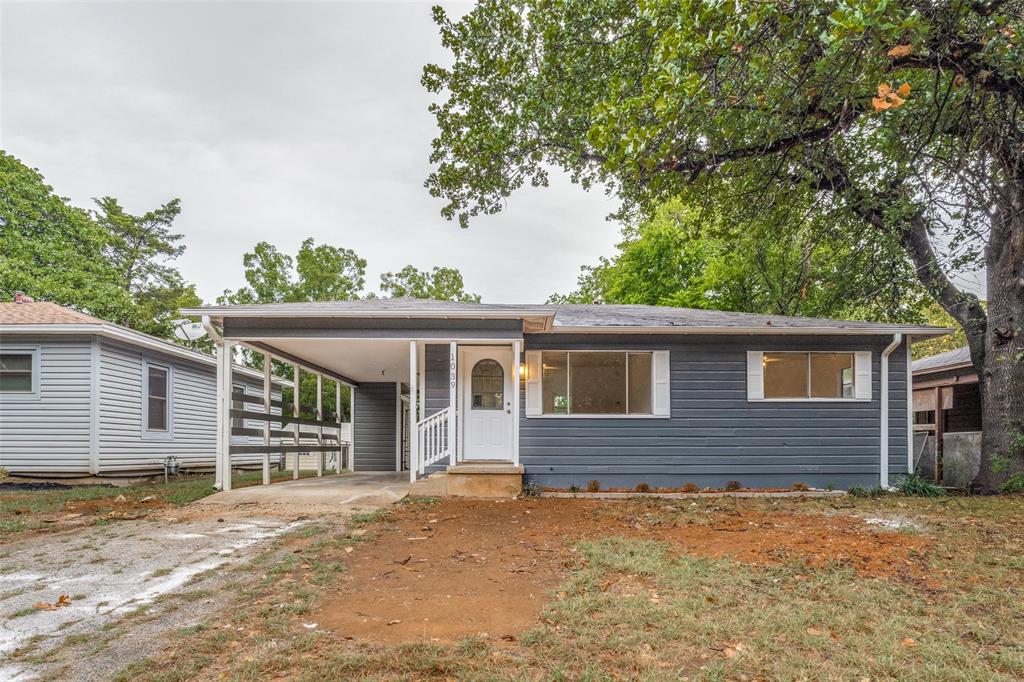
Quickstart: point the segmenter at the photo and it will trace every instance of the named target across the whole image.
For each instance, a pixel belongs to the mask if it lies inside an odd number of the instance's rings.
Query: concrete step
[[[410,497],[442,497],[447,495],[447,474],[443,472],[430,474],[427,478],[419,479],[410,485],[408,493]]]

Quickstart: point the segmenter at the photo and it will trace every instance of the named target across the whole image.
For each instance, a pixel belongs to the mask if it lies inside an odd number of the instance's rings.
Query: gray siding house
[[[167,457],[174,456],[182,469],[214,469],[217,439],[216,359],[52,303],[44,302],[0,303],[0,465],[14,475],[52,477],[117,476],[161,473]],[[234,390],[257,396],[263,393],[263,374],[238,367],[234,374]],[[241,466],[259,464],[261,456],[239,457],[234,464]],[[280,399],[280,385],[274,393]]]
[[[222,306],[187,310],[183,314],[202,316],[225,344],[238,344],[321,372],[352,387],[353,465],[356,470],[406,471],[413,482],[435,472],[481,471],[514,472],[543,487],[583,486],[596,479],[602,488],[631,487],[721,486],[735,480],[748,487],[813,486],[889,485],[895,475],[911,471],[910,347],[915,340],[949,333],[939,328],[629,305],[498,305],[397,299],[342,302]]]

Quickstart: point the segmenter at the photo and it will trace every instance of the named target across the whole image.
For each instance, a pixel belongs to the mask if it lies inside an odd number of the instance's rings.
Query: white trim
[[[301,381],[300,366],[297,364],[293,364],[293,394],[292,417],[301,418]],[[298,446],[294,454],[293,469],[293,480],[298,480],[300,477],[300,461],[301,455]],[[301,425],[297,422],[293,424],[294,432],[294,445],[301,446]]]
[[[907,451],[907,474],[914,474],[913,451],[914,453],[913,408],[913,374],[911,366],[912,364],[912,338],[909,334],[906,338],[906,407]]]
[[[174,436],[173,420],[174,390],[174,367],[172,363],[166,363],[142,358],[142,376],[141,427],[141,440],[173,440]],[[149,372],[151,368],[165,371],[165,429],[154,429],[149,426]]]
[[[356,472],[356,450],[355,446],[356,440],[356,401],[357,387],[350,387],[350,399],[349,414],[351,426],[351,442],[349,446],[350,472]]]
[[[888,460],[889,450],[888,436],[889,432],[889,392],[888,359],[891,354],[900,344],[902,340],[902,334],[893,334],[893,341],[881,352],[880,369],[880,474],[880,484],[882,488],[889,488],[889,464]]]
[[[766,403],[858,403],[871,402],[871,351],[831,350],[768,350],[747,351],[747,402]],[[767,353],[808,355],[815,354],[848,354],[854,356],[853,377],[855,398],[836,397],[802,397],[768,398],[764,397],[763,355]],[[865,355],[867,359],[867,374],[857,371],[863,367]],[[808,363],[808,393],[810,390],[810,363]]]
[[[272,409],[272,385],[271,358],[266,354],[264,354],[264,379],[262,390],[264,413],[270,416]],[[271,484],[270,459],[269,451],[262,454],[262,484],[267,485]],[[270,432],[271,430],[271,425],[270,421],[264,421],[262,425],[263,435],[263,444],[265,448],[269,449],[271,442]]]
[[[520,365],[522,361],[521,346],[521,342],[516,339],[513,343],[513,355],[512,359],[513,365],[513,403],[512,407],[513,417],[513,465],[518,466],[520,458],[520,421],[521,417],[520,406],[520,393],[522,389],[520,377]]]
[[[41,397],[41,354],[42,344],[35,343],[31,344],[10,345],[6,343],[0,347],[0,352],[12,354],[27,355],[31,356],[30,383],[30,391],[18,391],[0,392],[0,402],[38,402]]]
[[[554,418],[599,419],[621,418],[628,419],[670,419],[670,413],[656,414],[657,388],[654,374],[657,361],[655,354],[669,352],[663,349],[631,348],[591,349],[545,349],[527,352],[528,373],[527,380],[527,418]],[[567,353],[567,387],[568,399],[571,406],[571,361],[568,354],[575,353],[620,353],[625,355],[642,353],[651,355],[651,375],[650,379],[651,413],[615,413],[611,414],[595,413],[576,414],[572,413],[543,413],[543,353]],[[626,362],[626,396],[628,401],[628,356]],[[534,377],[535,369],[530,365],[535,363],[538,376]]]
[[[422,400],[422,386],[420,382],[420,374],[422,370],[419,362],[420,350],[417,341],[410,341],[409,356],[410,365],[409,406],[407,424],[409,447],[409,465],[410,483],[415,482],[419,466],[419,440],[417,412],[416,403]]]
[[[458,343],[452,339],[449,346],[449,407],[447,431],[449,458],[449,465],[454,466],[457,460],[457,456],[461,454],[462,439],[458,437],[456,432],[458,421],[457,417],[458,395],[457,385],[458,373]]]
[[[99,337],[93,336],[90,341],[90,442],[89,446],[90,464],[90,475],[97,475],[99,471],[100,449],[99,445],[101,410],[101,350]]]
[[[220,339],[217,342],[218,351],[217,360],[216,390],[217,406],[217,438],[215,466],[216,476],[215,487],[223,491],[231,490],[230,445],[231,440],[230,431],[230,420],[232,377],[232,360],[233,350],[231,341]]]

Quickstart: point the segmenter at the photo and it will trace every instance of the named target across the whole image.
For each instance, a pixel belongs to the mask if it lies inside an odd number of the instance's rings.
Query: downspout
[[[889,488],[889,384],[888,358],[902,342],[902,333],[895,333],[892,341],[881,353],[880,369],[881,375],[880,380],[881,384],[880,409],[880,486],[884,489]]]

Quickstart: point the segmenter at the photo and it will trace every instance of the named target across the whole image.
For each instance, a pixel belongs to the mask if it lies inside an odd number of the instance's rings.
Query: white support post
[[[219,353],[217,357],[218,379],[217,391],[218,403],[218,435],[216,469],[216,482],[221,491],[230,491],[232,484],[230,450],[231,441],[232,377],[232,359],[234,343],[225,339],[220,344]]]
[[[449,366],[449,406],[447,432],[447,444],[449,451],[449,464],[453,467],[456,463],[456,448],[458,440],[456,435],[457,377],[457,342],[453,340],[450,343]]]
[[[323,476],[323,463],[324,453],[322,449],[324,441],[322,424],[317,426],[317,445],[320,448],[316,454],[316,474],[319,478]],[[322,374],[317,372],[316,379],[316,388],[317,390],[316,403],[317,422],[323,422],[322,391]]]
[[[336,421],[338,425],[337,430],[337,436],[338,450],[336,454],[335,467],[335,473],[340,475],[342,471],[343,465],[342,458],[344,450],[341,439],[342,430],[341,427],[342,423],[341,406],[341,383],[337,380],[335,383],[336,388],[335,395],[335,409]]]
[[[295,363],[293,373],[293,415],[297,420],[300,415],[300,369],[298,364]],[[297,447],[294,453],[293,470],[293,480],[299,479],[300,465],[300,454]],[[294,445],[299,447],[301,439],[301,425],[297,422],[293,423],[294,431]]]
[[[518,340],[513,340],[513,385],[512,406],[513,450],[512,455],[514,466],[519,466],[519,436],[520,414],[520,384],[521,342]]]
[[[409,391],[410,403],[408,413],[408,420],[407,433],[409,445],[409,468],[410,482],[415,482],[419,464],[419,441],[416,415],[417,411],[418,381],[419,377],[418,370],[418,344],[414,339],[410,344],[410,380]]]
[[[264,375],[263,398],[263,406],[265,415],[269,418],[272,411],[271,406],[272,393],[271,376],[271,356],[264,352]],[[271,425],[270,421],[265,421],[263,425],[263,443],[266,451],[263,453],[262,472],[262,481],[263,485],[270,485],[270,454],[269,450]]]

